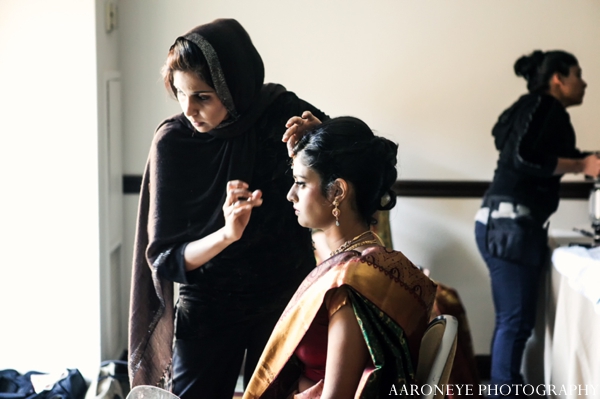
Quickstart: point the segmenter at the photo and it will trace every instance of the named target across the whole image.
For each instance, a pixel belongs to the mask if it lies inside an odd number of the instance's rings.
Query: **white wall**
[[[490,180],[497,157],[489,131],[500,112],[525,91],[525,82],[513,75],[512,66],[518,57],[535,49],[567,49],[578,57],[589,85],[584,106],[572,109],[571,114],[581,148],[600,148],[600,120],[596,112],[600,106],[600,55],[597,44],[600,33],[600,3],[593,0],[570,2],[562,0],[494,0],[490,1],[464,0],[443,1],[391,0],[267,1],[126,0],[120,3],[120,51],[124,98],[125,174],[141,174],[155,126],[164,118],[178,111],[176,103],[168,97],[160,81],[159,69],[174,39],[196,25],[221,17],[235,17],[245,26],[265,61],[267,81],[280,83],[333,116],[352,115],[362,118],[379,133],[399,142],[400,179]],[[392,216],[394,244],[416,263],[431,269],[434,278],[457,288],[467,308],[477,353],[488,353],[493,321],[487,269],[475,249],[472,220],[480,201],[473,199],[442,200],[406,198],[400,200]],[[566,228],[586,223],[586,201],[564,201],[551,225]],[[127,196],[125,204],[125,248],[132,248],[137,196]]]
[[[87,376],[97,370],[100,360],[98,192],[98,140],[95,5],[92,0],[1,0],[0,5],[0,72],[3,87],[0,91],[0,110],[2,141],[0,145],[0,179],[2,186],[0,213],[0,253],[2,257],[0,277],[0,369],[13,368],[21,372],[32,370],[47,372],[68,368],[78,368]]]

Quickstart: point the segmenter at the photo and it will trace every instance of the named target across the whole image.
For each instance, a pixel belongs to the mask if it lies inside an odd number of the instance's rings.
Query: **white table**
[[[569,277],[560,273],[557,268],[571,267],[576,268],[581,260],[576,257],[564,257],[564,251],[558,254],[563,256],[553,256],[563,264],[553,264],[546,278],[545,291],[546,298],[543,312],[544,316],[539,318],[535,336],[540,337],[540,324],[543,325],[543,348],[544,381],[547,386],[554,386],[555,390],[546,396],[553,398],[600,398],[600,314],[597,313],[593,302],[571,286]],[[590,239],[579,234],[566,231],[550,231],[550,244],[553,252],[575,242],[582,243],[590,243]],[[596,283],[600,285],[600,279]]]

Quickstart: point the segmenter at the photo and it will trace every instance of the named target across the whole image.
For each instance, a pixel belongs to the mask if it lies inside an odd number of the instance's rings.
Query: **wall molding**
[[[485,192],[488,188],[491,182],[487,181],[420,180],[399,180],[394,184],[393,188],[397,195],[401,197],[449,198],[482,198]],[[561,199],[588,199],[594,184],[592,181],[567,181],[561,182],[559,195]]]
[[[453,180],[399,180],[394,184],[393,188],[397,195],[401,197],[444,198],[481,198],[491,183],[487,181]],[[566,181],[561,183],[560,190],[560,199],[588,199],[594,183],[591,181]],[[142,181],[142,175],[123,175],[123,194],[139,194]]]
[[[142,175],[123,175],[123,194],[140,194],[140,189],[142,182]]]

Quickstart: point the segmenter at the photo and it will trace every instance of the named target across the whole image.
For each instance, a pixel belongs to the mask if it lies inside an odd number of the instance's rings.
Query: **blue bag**
[[[67,375],[55,383],[49,390],[45,390],[39,393],[35,393],[31,380],[31,375],[38,374],[45,374],[35,371],[31,371],[22,375],[16,371],[11,369],[0,371],[0,399],[84,399],[87,389],[87,383],[81,374],[78,369],[68,369]]]

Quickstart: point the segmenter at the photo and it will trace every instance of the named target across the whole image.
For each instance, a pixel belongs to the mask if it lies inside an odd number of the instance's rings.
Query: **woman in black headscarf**
[[[328,117],[278,84],[264,84],[264,68],[261,58],[243,27],[233,19],[220,19],[195,28],[175,41],[170,50],[163,71],[165,85],[178,99],[183,112],[162,122],[154,137],[142,183],[134,257],[130,319],[129,363],[131,385],[171,385],[172,392],[183,398],[231,398],[246,351],[244,378],[249,377],[281,312],[299,284],[315,264],[309,231],[297,225],[293,209],[286,200],[286,192],[293,182],[286,147],[281,138],[288,120],[307,111],[313,113],[305,121],[307,126]],[[181,283],[174,323],[172,282]]]

